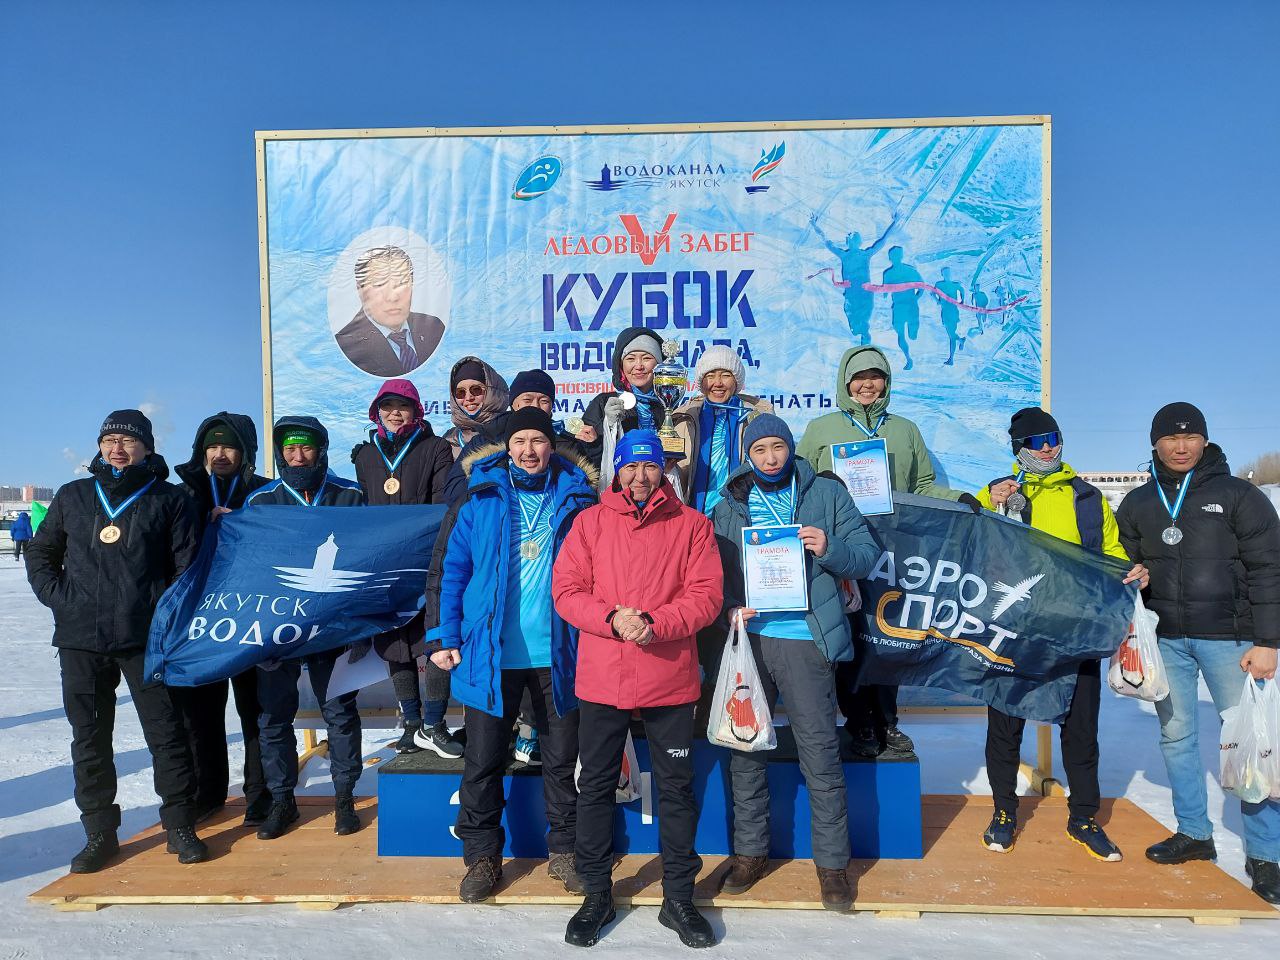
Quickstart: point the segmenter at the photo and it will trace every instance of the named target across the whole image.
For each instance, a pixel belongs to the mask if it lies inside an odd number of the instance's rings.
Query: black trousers
[[[29,541],[21,540],[13,540],[14,556],[15,561],[20,561],[24,552],[26,552],[26,548]]]
[[[692,748],[695,704],[640,708],[658,792],[659,834],[663,871],[664,897],[691,901],[696,878],[703,863],[694,848],[698,811],[693,789],[694,771]],[[587,893],[610,891],[613,861],[615,797],[632,711],[582,700],[580,707],[582,729],[590,732],[581,745],[576,853],[576,867]]]
[[[245,749],[245,761],[243,771],[243,791],[246,803],[252,803],[267,792],[261,758],[258,720],[260,711],[257,694],[257,668],[245,671],[228,681],[224,680],[196,687],[171,687],[173,698],[181,713],[195,766],[197,781],[196,806],[202,809],[223,803],[228,796],[230,778],[225,713],[229,689],[233,691]]]
[[[65,648],[58,650],[64,706],[73,734],[71,747],[76,801],[86,833],[117,830],[120,823],[120,808],[115,802],[117,779],[113,748],[117,688],[123,675],[131,694],[152,759],[155,791],[161,799],[160,816],[165,829],[193,824],[196,780],[185,730],[168,688],[161,685],[143,686],[143,650],[118,656]]]
[[[854,729],[872,729],[881,735],[886,728],[898,725],[898,686],[873,684],[857,687],[855,681],[857,669],[853,662],[843,662],[836,665],[836,680],[837,702],[850,727]]]
[[[524,694],[527,690],[535,726],[539,732],[544,798],[548,827],[548,848],[551,853],[568,853],[574,850],[577,816],[577,792],[574,775],[579,746],[579,711],[574,710],[564,717],[557,716],[553,700],[550,668],[501,670],[502,717],[467,708],[465,722],[467,736],[455,834],[463,841],[465,863],[469,866],[478,859],[502,856],[506,836],[500,820],[505,807],[504,776],[510,757],[511,731]]]
[[[709,715],[716,687],[721,659],[726,642],[727,628],[717,621],[697,633],[696,641],[699,664],[703,673],[695,718],[695,732],[698,737],[705,738]]]
[[[1070,792],[1068,804],[1072,817],[1094,817],[1100,805],[1098,726],[1101,691],[1101,661],[1083,661],[1078,670],[1075,694],[1061,729],[1062,760]],[[1022,737],[1026,721],[989,708],[986,747],[987,770],[996,810],[1015,815],[1018,805],[1016,786]]]

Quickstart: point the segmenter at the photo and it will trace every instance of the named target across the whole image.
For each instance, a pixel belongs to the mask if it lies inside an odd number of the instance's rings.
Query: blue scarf
[[[648,391],[644,391],[632,386],[631,391],[639,400],[636,406],[637,419],[641,429],[655,429],[653,412],[648,401],[656,404],[660,402],[653,388]]]
[[[734,395],[727,404],[717,404],[705,399],[699,414],[699,445],[693,478],[694,506],[699,512],[703,512],[711,474],[711,449],[717,419],[724,417],[726,432],[725,438],[729,475],[740,464],[741,454],[738,448],[741,422],[746,414],[740,396]]]

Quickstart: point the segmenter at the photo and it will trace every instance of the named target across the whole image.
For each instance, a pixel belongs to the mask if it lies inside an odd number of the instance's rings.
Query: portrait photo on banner
[[[328,320],[335,344],[348,361],[365,374],[382,379],[409,375],[430,361],[445,336],[449,320],[450,286],[444,260],[420,237],[405,228],[377,227],[355,237],[337,259],[328,281]]]

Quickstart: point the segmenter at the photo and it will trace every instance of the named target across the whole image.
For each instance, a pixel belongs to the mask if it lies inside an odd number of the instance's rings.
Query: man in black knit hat
[[[111,412],[98,433],[99,454],[90,464],[90,476],[61,486],[27,552],[27,576],[39,601],[53,610],[64,704],[74,734],[71,747],[76,801],[87,837],[86,845],[70,863],[73,874],[100,871],[118,851],[119,806],[115,802],[117,780],[112,741],[118,683],[125,677],[153,763],[155,791],[161,797],[160,818],[167,831],[167,849],[186,864],[206,859],[209,851],[194,831],[196,778],[183,724],[166,686],[144,685],[143,662],[149,630],[157,599],[194,559],[198,543],[196,509],[189,497],[167,481],[169,468],[154,448],[151,422],[140,411],[129,409]]]
[[[1258,680],[1274,682],[1280,633],[1280,519],[1266,496],[1249,482],[1232,475],[1221,447],[1209,441],[1205,416],[1190,403],[1172,403],[1157,411],[1149,434],[1153,448],[1151,480],[1126,496],[1117,514],[1121,538],[1131,558],[1150,567],[1150,587],[1144,593],[1148,607],[1159,615],[1157,633],[1171,694],[1156,704],[1163,753],[1173,795],[1177,832],[1146,850],[1147,858],[1163,865],[1216,857],[1199,742],[1199,679],[1203,676],[1217,713],[1238,704],[1245,671]],[[1255,893],[1272,903],[1280,903],[1280,801],[1265,798],[1261,803],[1240,802],[1247,868]]]

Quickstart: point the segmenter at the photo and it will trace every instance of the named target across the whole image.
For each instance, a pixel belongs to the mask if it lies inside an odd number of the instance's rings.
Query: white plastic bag
[[[1169,695],[1168,678],[1159,649],[1156,631],[1159,619],[1158,615],[1146,609],[1138,593],[1128,634],[1111,659],[1108,674],[1108,684],[1116,693],[1156,703]]]
[[[1268,798],[1273,790],[1269,775],[1271,747],[1263,692],[1250,675],[1246,674],[1242,693],[1238,705],[1222,712],[1223,723],[1220,740],[1221,756],[1220,776],[1223,789],[1233,793],[1245,802],[1258,803]]]
[[[744,752],[762,751],[776,748],[777,741],[767,700],[761,685],[750,643],[740,616],[735,616],[723,654],[709,717],[707,736],[709,742]]]
[[[628,729],[617,786],[615,790],[615,802],[621,804],[632,802],[642,797],[639,779],[641,773],[631,733]],[[580,756],[575,765],[574,781],[577,787],[582,768]]]
[[[1272,680],[1265,683],[1261,694],[1270,751],[1269,756],[1264,763],[1264,770],[1270,783],[1270,798],[1280,800],[1280,682]]]

